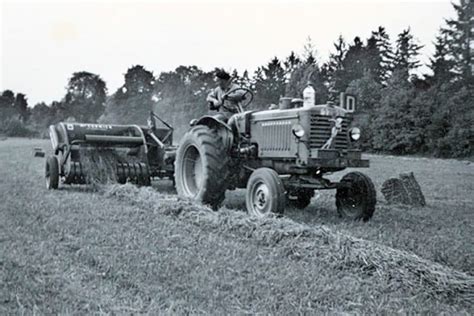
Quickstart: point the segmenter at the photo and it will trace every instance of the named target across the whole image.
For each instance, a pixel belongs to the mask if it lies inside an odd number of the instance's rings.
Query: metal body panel
[[[295,140],[295,137],[292,133],[292,126],[298,122],[297,118],[289,116],[288,118],[282,117],[276,119],[259,121],[255,120],[252,121],[251,132],[251,142],[258,144],[258,156],[261,158],[275,157],[273,158],[295,157],[297,153],[297,144]]]
[[[289,109],[287,110],[272,110],[253,113],[250,118],[250,128],[251,142],[257,144],[259,158],[284,158],[295,157],[298,151],[296,138],[292,133],[292,126],[298,123],[299,113],[302,109]]]
[[[86,136],[93,136],[112,137],[116,141],[122,137],[138,137],[143,138],[143,132],[142,128],[136,125],[120,125],[98,124],[74,123],[59,123],[56,128],[59,135],[59,141],[60,147],[64,144],[68,144],[79,141],[87,141]]]

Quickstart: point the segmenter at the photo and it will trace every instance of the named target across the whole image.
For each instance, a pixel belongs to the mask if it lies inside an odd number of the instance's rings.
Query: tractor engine
[[[265,166],[274,168],[280,173],[294,173],[304,174],[317,170],[321,172],[336,171],[349,167],[369,167],[369,161],[361,159],[361,152],[358,148],[358,141],[360,137],[360,129],[352,126],[352,113],[342,108],[329,105],[317,105],[310,108],[281,109],[256,112],[245,112],[238,116],[236,120],[238,130],[242,139],[247,139],[248,145],[257,148],[253,151],[260,162]]]

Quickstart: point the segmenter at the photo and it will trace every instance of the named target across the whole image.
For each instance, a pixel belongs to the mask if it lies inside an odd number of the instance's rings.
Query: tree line
[[[333,50],[326,62],[318,60],[315,46],[309,38],[300,54],[292,52],[284,59],[274,58],[251,74],[247,71],[240,73],[235,69],[232,74],[235,82],[254,91],[253,109],[266,109],[271,103],[278,103],[280,96],[299,97],[307,83],[311,81],[316,91],[316,103],[321,104],[331,101],[337,104],[339,92],[346,92],[356,95],[358,99],[358,110],[354,120],[364,130],[362,144],[365,150],[398,154],[424,154],[442,157],[464,157],[473,155],[474,125],[474,88],[472,39],[474,4],[463,2],[453,5],[456,13],[456,18],[447,20],[434,40],[435,51],[428,64],[429,74],[417,75],[417,69],[422,65],[420,61],[420,50],[423,46],[414,38],[410,28],[401,31],[395,39],[391,39],[384,27],[380,26],[366,38],[356,37],[349,43],[342,35],[335,41]],[[125,74],[123,85],[110,95],[107,90],[106,84],[99,75],[86,72],[76,72],[70,78],[63,98],[50,104],[40,103],[29,109],[25,94],[4,90],[0,97],[0,114],[3,133],[26,134],[36,131],[44,131],[48,125],[61,121],[95,122],[123,124],[144,124],[151,108],[176,127],[178,140],[191,119],[207,113],[205,98],[209,90],[214,87],[213,71],[206,72],[196,66],[180,66],[173,71],[154,74],[139,64],[129,68]]]

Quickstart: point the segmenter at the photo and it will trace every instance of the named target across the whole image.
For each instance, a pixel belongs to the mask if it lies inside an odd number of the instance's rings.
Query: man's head
[[[221,89],[226,89],[229,85],[231,77],[229,73],[222,69],[216,69],[215,74],[216,79],[218,84]]]

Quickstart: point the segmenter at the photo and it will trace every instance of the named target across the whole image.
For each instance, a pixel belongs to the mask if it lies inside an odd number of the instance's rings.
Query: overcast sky
[[[306,40],[309,35],[317,48],[320,61],[324,62],[333,48],[334,42],[341,33],[349,41],[358,35],[365,39],[380,25],[385,26],[392,39],[404,29],[410,26],[415,37],[426,46],[423,50],[423,60],[427,61],[433,50],[432,42],[444,19],[455,15],[449,0],[419,1],[233,1],[145,1],[137,3],[131,1],[113,2],[109,1],[51,2],[1,1],[0,91],[7,89],[27,94],[30,106],[42,101],[49,102],[63,98],[67,82],[73,72],[86,71],[98,74],[106,81],[110,94],[123,84],[123,75],[130,66],[140,64],[157,74],[162,71],[172,70],[181,65],[196,65],[205,70],[210,70],[217,66],[242,71],[246,69],[253,71],[275,56],[283,58],[292,51],[301,52]]]

